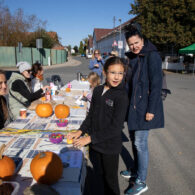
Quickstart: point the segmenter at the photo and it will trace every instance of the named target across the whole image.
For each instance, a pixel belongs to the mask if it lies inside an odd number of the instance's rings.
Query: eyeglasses
[[[33,70],[25,70],[30,74],[32,71]]]
[[[116,76],[117,75],[121,77],[126,73],[122,72],[117,72],[119,73],[115,72],[112,72],[108,71],[108,74],[109,72],[112,76]]]
[[[101,54],[99,53],[93,53],[96,54]]]

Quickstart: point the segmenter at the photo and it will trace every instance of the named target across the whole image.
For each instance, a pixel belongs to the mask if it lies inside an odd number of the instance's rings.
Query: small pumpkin
[[[68,117],[70,113],[70,109],[69,106],[62,104],[58,104],[55,108],[55,114],[58,119],[63,119]]]
[[[47,184],[49,185],[55,183],[61,178],[63,171],[63,165],[61,160],[59,156],[56,154],[52,152],[48,151],[44,152],[42,152],[36,155],[31,162],[30,166],[30,170],[33,177],[37,182],[43,184]]]
[[[53,111],[51,104],[47,103],[40,103],[42,104],[38,104],[36,107],[36,114],[40,117],[48,117],[52,115]]]
[[[0,149],[0,179],[4,180],[8,180],[14,175],[15,171],[15,164],[12,158],[11,158],[7,156],[3,156],[3,153],[5,148],[5,144],[3,144]]]

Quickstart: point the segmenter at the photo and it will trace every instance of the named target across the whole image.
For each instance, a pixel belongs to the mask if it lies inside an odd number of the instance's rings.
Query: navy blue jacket
[[[128,84],[128,91],[130,101],[127,122],[128,120],[128,126],[129,130],[142,130],[160,128],[164,127],[164,120],[163,105],[161,97],[162,81],[162,63],[161,58],[155,46],[149,41],[145,39],[144,45],[140,53],[136,55],[131,52],[125,53],[129,59],[129,68],[131,71],[131,78],[127,78]],[[147,112],[154,114],[154,118],[150,121],[146,121],[145,117]]]

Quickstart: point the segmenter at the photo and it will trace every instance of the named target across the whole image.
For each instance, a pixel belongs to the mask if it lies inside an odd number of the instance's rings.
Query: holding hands
[[[99,64],[95,64],[94,67],[99,68]]]

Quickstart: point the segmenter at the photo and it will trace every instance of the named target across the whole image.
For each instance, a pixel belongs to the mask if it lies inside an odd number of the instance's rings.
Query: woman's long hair
[[[92,56],[92,59],[95,59],[95,53],[98,52],[100,56],[100,53],[101,55],[100,50],[96,49],[95,49]]]

